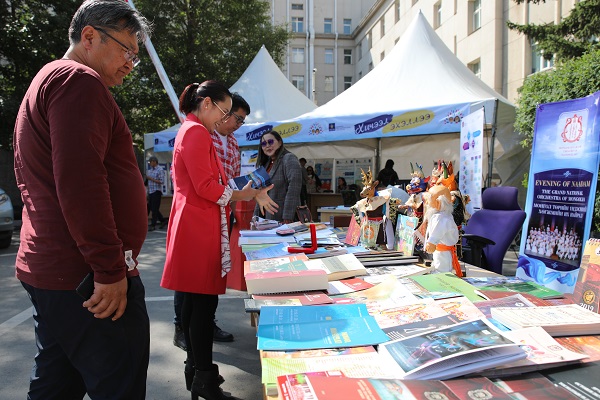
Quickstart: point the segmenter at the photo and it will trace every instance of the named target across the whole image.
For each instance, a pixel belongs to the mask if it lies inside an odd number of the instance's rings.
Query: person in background
[[[307,162],[305,158],[300,158],[299,161],[302,168],[302,175],[303,181],[301,191],[301,205],[306,205],[308,199],[307,186],[308,174],[307,176],[306,164]]]
[[[27,292],[33,306],[37,351],[30,379],[27,399],[83,399],[86,393],[93,399],[145,399],[150,337],[144,287],[137,268],[137,258],[146,237],[147,227],[146,191],[133,149],[132,134],[108,87],[119,85],[138,63],[139,42],[150,34],[150,25],[144,17],[121,0],[89,0],[82,3],[72,18],[69,28],[69,47],[62,59],[47,63],[33,79],[21,103],[14,129],[14,161],[16,180],[24,204],[19,248],[16,258],[16,275]],[[91,297],[83,299],[75,290],[85,277],[94,278]]]
[[[276,186],[268,194],[279,207],[275,213],[268,212],[264,214],[257,205],[254,214],[265,218],[282,222],[286,224],[293,222],[296,216],[296,210],[300,203],[300,195],[302,184],[302,168],[297,157],[285,148],[283,140],[278,132],[274,131],[267,131],[261,136],[256,167],[264,166],[271,178],[271,182]]]
[[[395,185],[399,183],[399,179],[398,175],[394,169],[393,170],[394,162],[392,159],[387,159],[385,166],[379,173],[377,177],[380,186],[386,187],[390,185]]]
[[[232,93],[232,105],[230,113],[230,118],[225,122],[220,124],[215,130],[211,132],[211,137],[216,150],[222,163],[226,176],[228,180],[240,175],[241,164],[241,160],[238,142],[233,134],[236,130],[244,124],[246,116],[250,114],[250,107],[243,97],[236,93]],[[183,301],[183,293],[176,291],[174,295],[174,303],[175,315],[174,320],[175,330],[173,344],[187,352],[187,345],[181,324],[181,308]],[[214,327],[213,340],[221,342],[230,342],[234,340],[234,336],[230,333],[221,329],[216,323],[217,320],[213,317],[214,322]],[[231,202],[230,206],[232,210],[229,221],[229,233],[234,222],[233,211],[235,207],[235,203]]]
[[[307,176],[307,181],[306,187],[307,193],[315,193],[320,191],[321,187],[321,181],[314,171],[314,169],[311,165],[306,168]]]
[[[346,181],[344,177],[338,177],[337,193],[341,193],[342,190],[348,190],[348,186]]]
[[[154,231],[157,223],[160,221],[160,229],[165,228],[167,221],[160,212],[160,207],[162,195],[162,187],[165,174],[163,168],[159,166],[157,157],[151,156],[149,160],[150,167],[147,172],[148,188],[148,201],[150,212],[152,213],[151,222],[148,228],[148,231]]]
[[[207,81],[201,84],[193,83],[185,88],[179,99],[180,111],[187,115],[175,139],[172,169],[174,194],[166,240],[166,257],[161,286],[168,289],[183,292],[182,325],[187,345],[187,355],[184,372],[186,388],[192,392],[192,398],[202,397],[209,400],[233,399],[219,388],[224,381],[213,358],[214,317],[218,302],[218,294],[225,294],[226,278],[231,267],[228,226],[231,202],[240,200],[247,201],[255,199],[262,212],[273,213],[277,211],[277,205],[268,197],[268,191],[274,186],[254,190],[249,182],[242,190],[232,190],[227,183],[227,177],[211,137],[210,133],[231,118],[232,101],[230,91],[223,85],[215,81]]]

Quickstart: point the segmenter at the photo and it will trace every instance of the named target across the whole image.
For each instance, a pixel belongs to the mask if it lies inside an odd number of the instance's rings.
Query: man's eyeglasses
[[[91,27],[95,29],[100,32],[101,32],[117,43],[122,47],[125,52],[125,60],[128,62],[132,62],[134,68],[135,67],[140,63],[140,60],[138,56],[134,51],[111,35],[105,30],[101,28],[98,28],[93,26]]]
[[[232,114],[223,110],[216,102],[212,101],[213,104],[221,111],[223,115],[221,119],[222,122],[227,122]]]
[[[245,122],[244,118],[243,118],[232,112],[230,112],[231,116],[233,116],[235,119],[238,126],[242,126]]]
[[[262,141],[261,144],[262,147],[272,146],[274,144],[275,140],[273,139],[267,139],[269,140]]]

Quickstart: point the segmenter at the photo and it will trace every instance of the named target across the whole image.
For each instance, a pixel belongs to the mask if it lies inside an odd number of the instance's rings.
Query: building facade
[[[548,0],[541,4],[517,4],[511,0],[270,0],[272,24],[287,24],[292,34],[282,71],[295,86],[318,105],[324,104],[355,83],[381,62],[390,52],[418,13],[422,13],[448,48],[477,76],[489,86],[512,102],[516,101],[518,95],[517,90],[528,75],[553,67],[552,61],[545,60],[536,49],[536,45],[524,36],[507,28],[507,21],[523,24],[532,23],[558,23],[567,15],[579,0]]]

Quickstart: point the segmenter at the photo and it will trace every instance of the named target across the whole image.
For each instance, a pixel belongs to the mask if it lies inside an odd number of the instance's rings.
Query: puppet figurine
[[[423,213],[423,204],[422,193],[426,191],[430,177],[425,178],[421,164],[416,164],[419,170],[415,170],[412,163],[410,163],[411,167],[411,182],[406,186],[406,190],[409,195],[409,199],[405,203],[409,208],[408,216],[414,216],[420,219]]]
[[[428,222],[426,231],[425,242],[425,249],[427,253],[433,254],[433,259],[432,266],[435,272],[451,272],[453,269],[457,276],[462,277],[462,274],[456,253],[456,246],[459,236],[459,232],[452,215],[453,208],[450,192],[447,187],[440,185],[436,185],[430,189],[426,197],[426,207],[424,219]]]

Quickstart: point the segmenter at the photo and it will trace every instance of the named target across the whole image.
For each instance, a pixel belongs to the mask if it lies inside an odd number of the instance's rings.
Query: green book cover
[[[480,290],[491,291],[514,292],[527,293],[542,299],[546,299],[563,297],[563,293],[560,292],[541,285],[531,281],[525,281],[523,282],[516,282],[484,286],[479,288]]]
[[[479,289],[451,273],[439,273],[437,274],[433,274],[414,276],[409,278],[431,292],[446,292],[459,293],[474,302],[485,300],[474,292]]]

